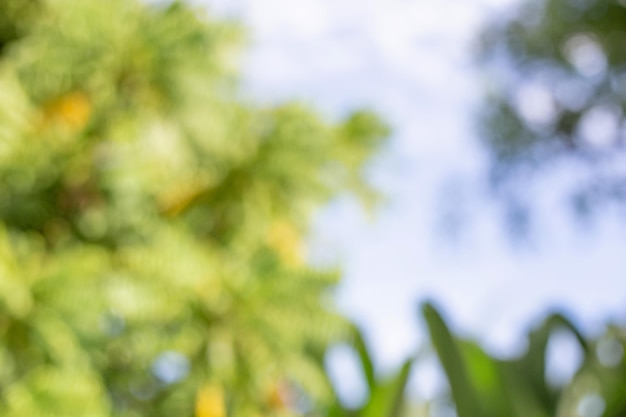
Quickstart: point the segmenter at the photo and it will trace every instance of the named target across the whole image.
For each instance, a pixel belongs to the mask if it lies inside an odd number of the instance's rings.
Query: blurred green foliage
[[[131,0],[3,0],[0,4],[0,415],[9,417],[98,416],[259,416],[320,415],[332,397],[319,357],[330,343],[350,331],[345,321],[334,312],[327,298],[338,277],[336,272],[319,272],[307,266],[304,237],[313,211],[339,192],[353,192],[370,202],[373,194],[361,178],[361,168],[388,130],[371,112],[356,112],[341,123],[330,124],[304,105],[261,106],[245,99],[237,86],[237,59],[243,37],[240,27],[211,18],[205,11],[177,1],[148,4]]]
[[[409,410],[410,400],[407,390],[407,386],[416,357],[407,358],[398,370],[389,375],[380,376],[376,371],[372,353],[366,343],[362,333],[357,327],[353,327],[345,340],[353,353],[357,358],[358,370],[365,380],[367,395],[365,401],[357,407],[349,407],[342,403],[333,384],[329,379],[329,385],[333,393],[331,405],[328,409],[327,417],[398,417],[405,416]]]
[[[622,205],[626,200],[626,174],[623,169],[625,155],[623,150],[626,133],[624,118],[626,107],[626,53],[623,46],[626,39],[626,2],[613,0],[526,0],[512,10],[495,18],[486,28],[481,41],[480,65],[487,83],[486,101],[480,119],[480,135],[492,158],[492,183],[499,194],[509,200],[513,220],[524,221],[525,213],[533,204],[523,193],[533,177],[539,180],[556,167],[569,166],[576,180],[561,185],[561,191],[571,207],[580,215],[590,214],[608,203]]]
[[[626,358],[623,353],[626,346],[626,332],[623,326],[608,325],[602,334],[591,337],[583,335],[571,321],[561,314],[549,314],[540,325],[530,331],[527,336],[527,347],[522,355],[510,359],[498,358],[487,353],[476,343],[453,334],[437,308],[431,303],[423,303],[422,313],[427,325],[431,341],[448,381],[451,399],[455,407],[458,417],[512,417],[516,416],[551,417],[620,417],[626,415]],[[579,345],[582,352],[582,360],[572,378],[561,385],[550,384],[547,354],[549,341],[559,331],[568,332]]]
[[[447,414],[464,417],[621,417],[626,414],[626,328],[623,323],[608,324],[598,333],[591,335],[581,332],[573,322],[561,313],[549,314],[527,333],[525,346],[521,354],[506,357],[489,353],[477,342],[454,332],[437,307],[431,302],[423,302],[420,313],[426,325],[427,340],[417,353],[408,359],[396,370],[383,376],[377,372],[372,355],[359,331],[353,328],[348,341],[366,388],[365,400],[356,408],[343,405],[338,395],[334,395],[334,406],[329,408],[328,417],[434,417]],[[439,363],[447,386],[428,401],[410,396],[407,388],[411,374],[423,370],[419,365],[434,358]],[[565,357],[572,367],[573,375],[555,380],[550,362],[555,360],[554,354]],[[577,347],[580,354],[580,362],[572,353],[571,347]],[[564,347],[563,340],[570,345]]]
[[[245,98],[237,85],[237,59],[243,38],[241,29],[181,2],[147,4],[130,0],[3,0],[0,4],[0,415],[11,417],[121,416],[267,416],[391,417],[428,415],[428,406],[411,404],[405,389],[418,356],[409,359],[393,374],[380,377],[361,333],[333,311],[327,296],[339,278],[336,272],[321,272],[306,265],[305,237],[313,211],[340,192],[353,192],[369,203],[375,196],[361,177],[361,169],[388,130],[372,113],[360,111],[333,125],[312,110],[296,103],[265,107]],[[528,350],[517,359],[491,357],[478,344],[455,335],[432,304],[424,304],[423,311],[433,347],[448,378],[450,398],[459,417],[542,416],[618,417],[626,414],[625,328],[611,325],[600,336],[585,336],[562,315],[553,315],[529,334]],[[337,340],[348,340],[358,357],[369,395],[357,409],[343,406],[323,366],[326,349]],[[504,136],[489,136],[500,161],[511,161],[528,153],[542,141],[560,138],[526,120],[502,99],[495,108],[518,120]],[[584,359],[572,381],[558,387],[547,383],[546,346],[556,329],[567,329],[580,343]],[[527,57],[537,56],[600,94],[614,84],[613,53],[602,43],[609,65],[594,76],[581,60],[577,69],[555,49],[539,41],[528,44]],[[596,13],[578,42],[605,43],[599,34],[607,13]],[[567,115],[580,118],[601,100],[592,95],[579,110],[557,107],[553,124]],[[511,42],[545,34],[538,18],[533,29],[507,39]],[[550,28],[562,42],[577,26],[564,24]],[[496,140],[516,141],[521,131],[536,138],[500,148]],[[529,58],[518,65],[521,72],[533,67]],[[560,21],[561,14],[554,12],[549,21]],[[513,22],[505,32],[525,25]]]
[[[491,159],[491,186],[506,204],[508,218],[516,232],[524,232],[530,222],[534,204],[533,186],[547,179],[553,187],[550,192],[563,196],[578,215],[589,215],[607,204],[617,205],[623,211],[626,200],[626,181],[624,144],[626,139],[626,2],[619,0],[524,0],[489,22],[480,39],[478,62],[486,83],[486,95],[479,119],[480,138]],[[626,373],[624,324],[608,325],[601,335],[584,335],[562,314],[551,315],[528,335],[528,345],[524,355],[511,359],[492,357],[476,343],[454,335],[433,304],[424,304],[423,311],[432,341],[450,385],[450,393],[459,417],[478,416],[550,416],[613,417],[626,415]],[[560,386],[552,386],[546,378],[547,369],[546,346],[558,331],[565,331],[578,341],[584,359],[572,380]]]

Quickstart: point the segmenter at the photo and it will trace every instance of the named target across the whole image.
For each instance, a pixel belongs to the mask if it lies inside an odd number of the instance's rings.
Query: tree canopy
[[[491,22],[483,36],[480,59],[487,83],[487,96],[480,123],[481,137],[492,158],[492,180],[497,189],[512,197],[510,184],[527,183],[530,177],[542,178],[554,167],[573,166],[577,176],[560,190],[579,214],[586,214],[607,203],[618,203],[621,207],[626,200],[623,144],[625,137],[624,111],[626,107],[626,52],[623,45],[626,38],[626,6],[623,2],[610,0],[527,0],[505,17],[501,16]]]
[[[0,4],[0,364],[0,413],[4,416],[178,416],[219,417],[228,412],[240,416],[315,414],[331,393],[321,357],[327,345],[345,332],[346,326],[327,300],[338,277],[337,271],[323,272],[306,265],[305,237],[313,211],[340,192],[353,192],[369,200],[372,192],[361,177],[361,168],[388,130],[374,114],[359,110],[339,123],[330,123],[303,104],[262,105],[246,98],[238,86],[237,60],[243,40],[241,28],[179,1],[150,4],[133,0],[3,0]]]

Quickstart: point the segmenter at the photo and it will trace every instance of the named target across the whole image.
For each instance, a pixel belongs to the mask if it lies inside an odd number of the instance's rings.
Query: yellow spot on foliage
[[[287,264],[293,266],[297,266],[302,264],[302,251],[299,233],[293,224],[285,221],[277,221],[272,224],[267,235],[267,239],[269,246],[277,252],[282,260]]]
[[[69,127],[74,130],[79,130],[83,128],[88,121],[91,114],[92,107],[88,97],[83,92],[74,92],[65,95],[48,103],[44,107],[44,124],[55,123],[60,123]]]
[[[196,408],[195,417],[224,417],[226,416],[224,400],[224,394],[223,390],[220,386],[213,384],[205,386],[198,391],[196,402]]]
[[[274,388],[270,392],[268,396],[268,402],[269,406],[273,409],[281,409],[285,407],[285,402],[283,397],[278,389]]]
[[[276,410],[286,409],[291,407],[294,401],[291,390],[290,390],[289,386],[281,382],[277,382],[272,385],[267,395],[267,401],[268,405],[271,409]]]
[[[162,213],[169,217],[174,217],[181,213],[191,206],[200,197],[207,191],[206,185],[202,182],[198,180],[191,180],[183,184],[178,184],[174,187],[172,187],[161,194],[158,199],[158,203]]]

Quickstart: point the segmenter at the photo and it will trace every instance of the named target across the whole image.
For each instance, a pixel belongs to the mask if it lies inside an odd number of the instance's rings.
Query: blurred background
[[[583,328],[598,332],[607,318],[625,320],[626,283],[622,255],[624,229],[620,189],[622,185],[622,97],[618,87],[621,70],[619,39],[624,6],[599,2],[447,1],[345,2],[307,1],[289,6],[273,1],[209,2],[218,12],[244,20],[251,28],[253,46],[245,65],[249,89],[260,99],[279,101],[291,96],[310,101],[334,117],[364,103],[393,123],[393,137],[367,169],[368,179],[388,197],[373,221],[348,198],[338,198],[321,214],[314,242],[322,256],[339,256],[348,268],[337,297],[343,311],[363,326],[381,367],[396,365],[422,342],[415,307],[416,299],[431,296],[440,301],[458,327],[480,339],[495,354],[508,355],[522,348],[524,331],[547,310],[559,307],[569,312]]]
[[[622,416],[626,414],[626,297],[624,152],[626,93],[626,5],[614,0],[382,0],[352,1],[209,0],[188,2],[9,1],[0,8],[0,159],[2,240],[0,394],[3,416],[69,415],[90,403],[90,415],[175,415],[480,416]]]

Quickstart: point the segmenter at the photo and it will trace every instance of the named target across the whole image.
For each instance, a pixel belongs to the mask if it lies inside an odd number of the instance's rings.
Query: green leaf
[[[433,304],[429,302],[425,302],[422,306],[421,310],[428,327],[431,340],[446,374],[450,385],[453,399],[456,405],[456,410],[459,417],[490,417],[482,414],[480,404],[480,400],[471,381],[467,368],[458,343],[447,326],[441,315]]]
[[[376,385],[376,379],[372,356],[366,344],[362,331],[357,327],[353,325],[352,334],[352,343],[358,355],[363,373],[366,379],[367,385],[370,391],[374,389]]]
[[[401,417],[405,401],[405,390],[413,363],[415,359],[411,358],[406,360],[400,370],[394,375],[386,381],[379,381],[371,388],[370,399],[363,409],[361,410],[360,417]]]

